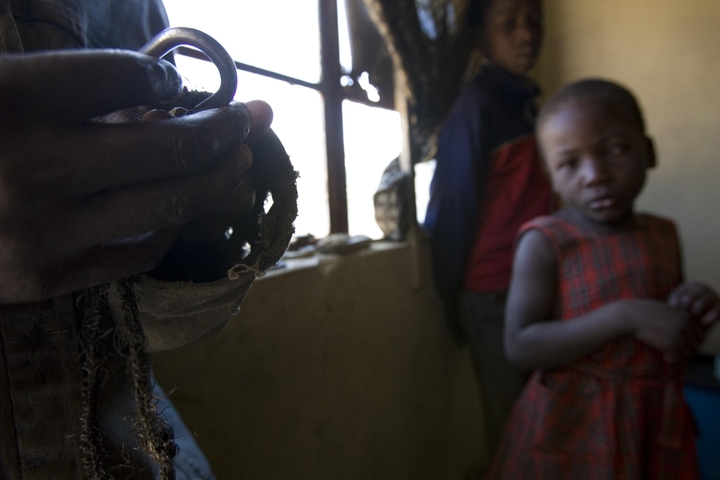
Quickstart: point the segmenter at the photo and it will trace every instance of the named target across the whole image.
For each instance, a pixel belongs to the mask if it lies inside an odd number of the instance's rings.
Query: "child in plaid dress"
[[[506,353],[514,364],[536,370],[514,408],[488,474],[488,479],[699,479],[694,422],[682,394],[686,359],[698,346],[708,327],[720,317],[720,300],[707,286],[683,281],[680,249],[674,223],[666,219],[634,212],[634,203],[645,182],[647,169],[655,165],[653,142],[646,136],[642,113],[632,94],[617,84],[600,80],[586,80],[566,86],[551,97],[541,111],[536,132],[554,188],[566,207],[551,216],[540,217],[524,225],[519,232],[506,315]]]

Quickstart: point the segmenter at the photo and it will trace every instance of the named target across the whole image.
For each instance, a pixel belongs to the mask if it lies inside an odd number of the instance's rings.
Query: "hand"
[[[707,327],[716,322],[720,317],[720,297],[707,286],[693,282],[684,282],[673,291],[668,298],[668,305],[684,310],[703,325]]]
[[[646,299],[635,299],[622,301],[622,307],[632,320],[634,327],[635,337],[642,342],[663,352],[667,362],[673,362],[689,358],[699,345],[703,338],[705,329],[686,312],[681,309],[673,307],[662,301]]]
[[[229,227],[250,212],[254,203],[255,190],[251,176],[246,176],[227,196],[195,220],[184,225],[179,234],[179,238],[185,245],[192,244],[201,245],[205,243],[210,243],[222,237]],[[272,122],[273,113],[271,107],[263,101],[253,100],[245,104],[250,115],[251,129],[244,141],[229,152],[228,156],[235,157],[235,162],[239,164],[245,163],[249,160],[252,164],[252,153],[248,146],[252,146],[254,142],[268,130]],[[152,110],[134,108],[114,112],[109,116],[103,117],[115,123],[131,123],[142,120],[146,122],[173,119],[174,117],[168,111],[156,109]]]
[[[0,303],[18,303],[45,299],[152,269],[158,265],[183,228],[210,211],[222,210],[231,201],[249,194],[241,189],[252,161],[249,149],[240,143],[247,137],[254,119],[271,118],[266,104],[239,104],[164,121],[114,125],[89,122],[95,117],[128,107],[170,102],[181,94],[181,83],[175,69],[166,62],[131,52],[114,50],[0,56]],[[269,121],[259,120],[250,135],[258,136],[268,127]]]

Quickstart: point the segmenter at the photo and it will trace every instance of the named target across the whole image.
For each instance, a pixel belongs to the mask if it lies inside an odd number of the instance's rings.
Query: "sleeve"
[[[19,52],[23,51],[22,43],[9,5],[8,0],[0,0],[0,53]]]
[[[460,95],[444,124],[439,137],[435,171],[430,188],[430,196],[424,226],[430,236],[434,279],[437,290],[445,305],[447,317],[451,330],[458,340],[462,340],[457,309],[457,303],[461,292],[466,263],[474,238],[480,201],[482,197],[489,163],[488,135],[483,114],[486,105],[475,83]]]

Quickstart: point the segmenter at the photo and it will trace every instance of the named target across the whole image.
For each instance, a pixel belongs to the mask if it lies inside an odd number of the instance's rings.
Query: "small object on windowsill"
[[[375,218],[384,235],[384,239],[390,241],[401,241],[405,239],[410,227],[410,220],[408,204],[408,191],[411,179],[410,175],[401,169],[398,156],[389,163],[383,172],[379,186],[373,198],[375,213]]]
[[[324,253],[343,254],[355,252],[369,247],[373,240],[368,237],[363,235],[351,236],[344,233],[336,233],[319,240],[316,244],[316,249],[318,253]]]
[[[310,244],[291,250],[286,251],[283,257],[285,259],[292,259],[305,258],[310,257],[314,255],[317,249],[315,245]]]
[[[289,246],[287,251],[298,251],[303,249],[308,246],[311,246],[317,243],[317,239],[311,234],[303,235],[294,237]]]

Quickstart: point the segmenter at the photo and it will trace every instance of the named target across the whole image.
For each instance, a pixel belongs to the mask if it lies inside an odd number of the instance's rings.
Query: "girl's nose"
[[[515,33],[517,40],[523,43],[527,43],[532,41],[536,34],[534,26],[530,24],[530,23],[526,18],[518,22]]]
[[[608,181],[610,177],[609,171],[605,162],[601,159],[594,156],[588,156],[583,161],[583,175],[585,182],[585,184],[589,186]]]

